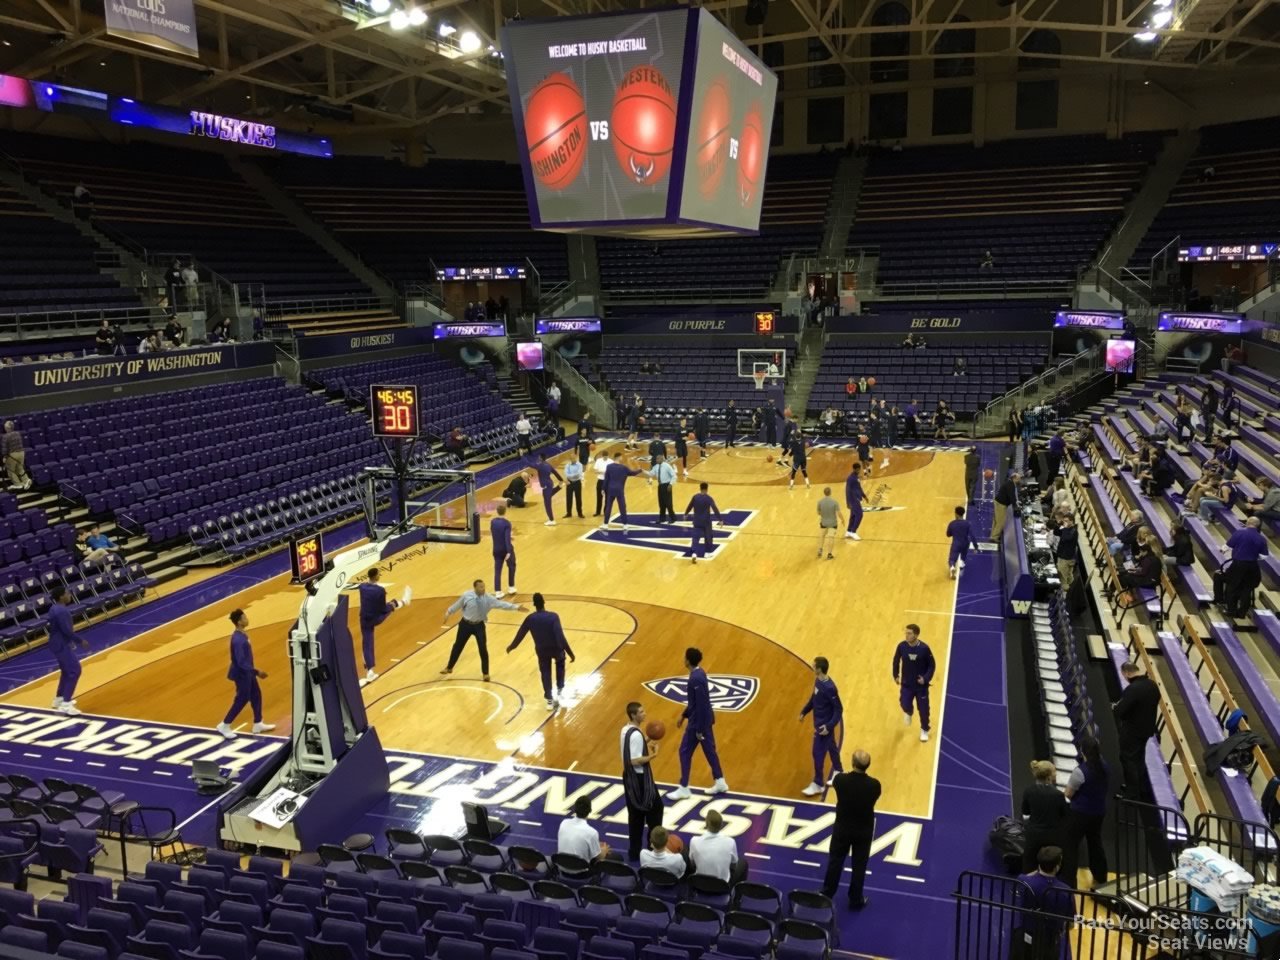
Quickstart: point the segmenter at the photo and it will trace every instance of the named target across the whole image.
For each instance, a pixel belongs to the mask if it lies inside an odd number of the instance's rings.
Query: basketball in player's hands
[[[687,434],[686,439],[692,441],[696,439],[695,433],[691,432]]]
[[[991,469],[986,469],[983,473],[984,479],[989,480],[994,479],[994,471]]]
[[[647,738],[651,740],[661,740],[665,735],[665,724],[661,721],[655,720],[649,722],[646,726],[645,731]]]
[[[684,844],[682,839],[676,833],[669,833],[668,836],[667,848],[668,852],[675,854],[680,854],[684,849]]]

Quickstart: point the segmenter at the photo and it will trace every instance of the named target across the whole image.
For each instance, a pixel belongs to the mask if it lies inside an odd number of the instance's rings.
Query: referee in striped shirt
[[[444,675],[451,674],[468,640],[472,637],[476,638],[484,681],[490,680],[486,627],[487,616],[492,609],[500,609],[527,612],[527,607],[510,603],[486,592],[484,580],[474,580],[472,589],[462,594],[446,611],[442,628],[448,629],[448,618],[454,613],[460,611],[462,615],[447,665],[440,673]]]

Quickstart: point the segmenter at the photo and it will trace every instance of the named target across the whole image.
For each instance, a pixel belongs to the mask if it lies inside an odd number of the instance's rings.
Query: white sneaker
[[[855,533],[850,534],[850,538],[856,541],[860,541],[862,539],[859,533],[853,532]]]
[[[846,531],[845,535],[844,535],[846,539],[856,539],[856,534],[851,531]]]
[[[810,488],[811,484],[808,478],[805,479],[805,484],[806,488]]]
[[[412,597],[412,592],[411,587],[406,586],[400,599],[401,606],[406,606],[410,605]]]
[[[903,720],[904,726],[910,726],[912,718],[911,714],[903,712]]]
[[[887,468],[889,465],[889,458],[885,457],[881,464],[881,469]]]
[[[62,706],[65,701],[62,697],[56,696],[53,700],[52,705],[52,709],[57,710]]]
[[[844,771],[834,771],[834,769],[826,781],[826,785],[829,787],[833,786],[835,776]]]
[[[962,572],[965,567],[965,563],[963,559],[957,561],[956,568],[958,572]]]
[[[380,675],[371,668],[370,668],[363,679],[363,683],[370,683],[379,678]]]
[[[823,792],[823,788],[819,783],[813,782],[801,791],[804,796],[815,796]]]
[[[725,778],[722,777],[715,780],[713,785],[706,791],[710,794],[717,794],[727,792],[729,789]]]
[[[515,585],[510,585],[506,592],[508,596],[513,595],[517,593],[517,589]]]
[[[549,711],[554,711],[556,708],[556,701],[553,699],[548,699],[545,701],[546,705],[546,709]]]
[[[75,705],[74,701],[64,701],[62,705],[57,708],[60,713],[71,716],[77,716],[83,713]]]
[[[922,730],[919,738],[921,742],[928,742],[930,738],[928,732]]]
[[[549,520],[544,522],[544,526],[552,527],[557,526],[556,520]]]
[[[794,485],[794,481],[790,481],[788,485],[788,490],[793,489]]]
[[[252,732],[256,734],[268,732],[276,728],[276,724],[260,723],[255,723],[252,728]]]
[[[234,739],[235,734],[229,725],[225,723],[219,723],[216,728],[218,732],[222,734],[228,740]]]
[[[667,799],[673,800],[686,799],[691,797],[691,792],[687,786],[681,786],[667,795]]]
[[[952,564],[949,568],[949,578],[954,580],[956,576],[956,566]]]
[[[625,523],[622,526],[622,531],[625,535],[629,530],[629,525]]]

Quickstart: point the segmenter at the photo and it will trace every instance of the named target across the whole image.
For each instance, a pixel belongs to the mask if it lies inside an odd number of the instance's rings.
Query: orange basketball
[[[697,166],[699,178],[699,189],[703,197],[709,199],[715,195],[722,181],[727,155],[731,109],[728,86],[724,77],[717,77],[703,96],[695,130],[695,142],[697,146]]]
[[[867,381],[869,387],[874,387],[876,383],[876,379],[874,377],[870,377]]]
[[[661,740],[665,735],[665,724],[661,721],[655,720],[649,722],[646,726],[645,731],[646,737],[651,740]]]
[[[654,66],[642,65],[633,68],[626,74],[615,95],[610,124],[610,136],[618,162],[626,178],[641,186],[653,185],[667,173],[671,164],[676,125],[675,97],[665,77]]]
[[[753,103],[749,109],[744,120],[744,126],[740,137],[737,169],[740,201],[743,206],[753,205],[759,199],[759,192],[763,179],[765,162],[766,136],[763,130],[762,113],[760,103]]]
[[[766,462],[771,463],[774,461],[774,457],[771,455],[767,455],[766,458]]]
[[[684,848],[684,844],[681,838],[676,833],[669,833],[667,847],[668,852],[675,854],[680,854]]]
[[[692,432],[687,434],[686,439],[691,441],[696,439],[696,434]]]
[[[993,469],[986,469],[983,473],[984,479],[989,480],[993,479],[995,475]]]
[[[549,75],[534,89],[525,107],[525,133],[533,172],[542,184],[554,190],[563,190],[574,181],[582,168],[586,154],[587,130],[585,103],[579,88],[567,73],[556,72]]]

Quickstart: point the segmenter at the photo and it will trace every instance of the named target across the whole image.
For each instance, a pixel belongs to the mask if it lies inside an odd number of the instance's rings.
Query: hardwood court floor
[[[810,723],[797,721],[813,679],[807,663],[816,655],[828,656],[845,705],[844,755],[865,747],[886,790],[882,808],[904,815],[930,816],[956,586],[947,576],[945,527],[962,498],[963,459],[959,453],[894,452],[890,464],[865,486],[886,510],[866,513],[860,542],[839,540],[834,561],[817,560],[817,502],[826,483],[841,502],[852,451],[817,448],[810,457],[811,489],[786,487],[787,471],[766,460],[770,450],[752,447],[715,451],[676,486],[676,509],[682,510],[701,479],[708,481],[720,508],[751,512],[712,561],[693,565],[667,550],[638,548],[618,531],[606,543],[586,538],[594,529],[594,480],[587,481],[586,519],[562,519],[563,496],[556,498],[557,526],[549,529],[537,494],[526,509],[513,510],[521,603],[537,589],[561,615],[577,660],[569,666],[570,706],[551,715],[545,710],[531,640],[511,655],[504,652],[524,614],[497,610],[489,620],[492,682],[483,683],[473,643],[450,678],[439,676],[455,632],[441,627],[442,612],[477,576],[490,583],[492,564],[487,535],[479,546],[442,545],[383,561],[383,581],[393,597],[408,583],[415,592],[411,607],[394,612],[378,630],[378,680],[364,689],[370,718],[388,748],[493,760],[502,759],[613,776],[619,772],[617,737],[626,701],[637,699],[670,730],[655,770],[661,782],[678,780],[676,723],[681,707],[644,687],[646,682],[684,676],[683,650],[701,646],[709,674],[756,678],[759,691],[740,712],[717,712],[716,738],[732,791],[792,797],[811,780]],[[169,623],[85,661],[78,705],[88,713],[211,726],[221,720],[233,692],[225,679],[230,610],[244,607],[263,680],[266,719],[287,732],[290,680],[283,634],[297,613],[300,593],[281,576]],[[917,622],[940,664],[933,688],[934,734],[930,744],[918,742],[918,726],[903,727],[890,661],[906,622]],[[656,512],[656,489],[637,476],[627,483],[631,514]],[[47,707],[56,682],[51,676],[13,692],[6,701]],[[693,786],[711,784],[701,754],[694,756]],[[480,503],[490,505],[503,487],[499,482],[478,490]],[[359,641],[353,602],[350,628]]]

